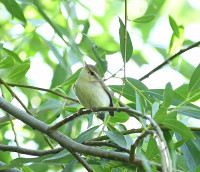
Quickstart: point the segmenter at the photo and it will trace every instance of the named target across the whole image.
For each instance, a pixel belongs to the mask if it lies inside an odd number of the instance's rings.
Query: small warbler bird
[[[85,65],[80,74],[74,86],[74,88],[76,95],[78,98],[80,102],[85,108],[90,109],[96,107],[113,107],[113,103],[111,95],[107,87],[104,83],[97,68],[95,66],[91,65],[90,65],[85,62]],[[104,119],[104,113],[102,112],[100,113],[98,113],[100,119]],[[109,111],[110,116],[114,116],[114,111]]]

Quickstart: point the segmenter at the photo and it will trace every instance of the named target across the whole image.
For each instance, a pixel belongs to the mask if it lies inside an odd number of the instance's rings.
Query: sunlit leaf
[[[78,70],[72,75],[68,78],[66,80],[62,85],[59,86],[64,87],[65,87],[73,85],[76,81],[82,69],[81,67],[79,70]]]
[[[124,61],[125,51],[125,44],[124,46],[125,42],[124,37],[125,31],[125,27],[121,19],[120,18],[119,16],[120,30],[119,28],[120,43],[120,48],[123,59]],[[133,48],[130,36],[128,32],[126,30],[126,62],[128,62],[131,57],[133,52]]]
[[[178,39],[180,35],[178,25],[177,25],[175,20],[170,16],[169,15],[169,19],[170,25],[173,31],[177,38],[178,36]]]
[[[22,61],[18,55],[13,51],[10,50],[6,48],[2,48],[4,51],[14,58],[17,62],[22,63]]]
[[[191,79],[190,80],[189,87],[189,91],[192,92],[198,89],[199,87],[200,89],[200,63],[196,68],[192,75]]]
[[[168,52],[169,55],[173,55],[178,49],[180,49],[181,46],[183,42],[184,38],[184,27],[182,26],[180,26],[178,27],[179,31],[179,37],[176,36],[175,33],[172,34],[169,47]]]
[[[136,23],[148,23],[154,20],[156,17],[156,16],[152,14],[150,15],[145,15],[141,17],[137,18],[133,20],[132,21]]]
[[[2,2],[10,13],[12,14],[12,16],[17,18],[23,22],[26,23],[26,20],[24,16],[23,12],[21,8],[15,0],[1,0],[0,2]]]
[[[14,66],[14,59],[10,56],[8,56],[6,57],[0,61],[0,69],[8,68]]]
[[[19,80],[24,77],[28,70],[29,70],[30,66],[30,62],[26,62],[24,63],[19,65],[18,67],[14,68],[8,76],[7,80],[14,82]]]

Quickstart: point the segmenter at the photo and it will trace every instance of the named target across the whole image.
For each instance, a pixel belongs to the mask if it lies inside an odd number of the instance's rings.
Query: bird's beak
[[[84,61],[85,67],[85,68],[89,70],[88,64]]]

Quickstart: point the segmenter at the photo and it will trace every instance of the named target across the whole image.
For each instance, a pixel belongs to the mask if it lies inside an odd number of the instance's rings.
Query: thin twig
[[[175,58],[185,52],[191,49],[200,45],[200,41],[196,42],[198,43],[193,44],[190,46],[186,48],[181,50],[177,53],[170,57],[161,64],[159,65],[148,73],[139,79],[141,81],[147,78],[152,74],[157,71],[165,65],[167,64]]]
[[[119,97],[116,103],[116,105],[117,105],[123,93],[124,86],[126,82],[126,54],[127,40],[127,17],[128,19],[127,14],[127,0],[125,0],[125,24],[124,28],[125,26],[124,31],[124,75],[122,87],[120,92]]]
[[[62,126],[67,123],[78,117],[82,116],[83,115],[91,113],[92,111],[93,110],[89,109],[84,110],[82,109],[77,112],[65,118],[61,121],[52,126],[49,131],[50,132],[54,131]]]
[[[5,83],[8,85],[14,87],[21,87],[29,89],[36,89],[37,90],[49,92],[53,94],[61,97],[65,99],[71,100],[78,103],[80,102],[76,99],[72,98],[68,96],[66,96],[50,89],[47,89],[39,87],[32,86],[20,84],[10,83]],[[3,83],[1,81],[0,79],[0,83]]]
[[[82,165],[86,168],[88,172],[95,172],[93,170],[87,162],[88,161],[86,161],[76,152],[71,151],[71,153]]]
[[[14,140],[17,146],[19,146],[19,145],[16,132],[15,129],[11,116],[9,113],[6,113],[7,116],[10,122],[11,126],[14,136]],[[0,85],[2,94],[2,97],[5,98],[4,93],[2,87],[2,85]],[[18,157],[20,158],[20,153],[18,153]]]
[[[17,152],[23,154],[37,156],[41,156],[49,154],[55,154],[63,150],[64,148],[61,147],[59,148],[48,150],[36,150],[24,148],[17,146],[9,146],[0,144],[0,150],[2,151]]]
[[[0,83],[1,83],[6,87],[13,97],[15,97],[17,100],[19,102],[29,115],[33,115],[32,114],[29,110],[23,103],[19,98],[12,90],[2,78],[0,78]]]

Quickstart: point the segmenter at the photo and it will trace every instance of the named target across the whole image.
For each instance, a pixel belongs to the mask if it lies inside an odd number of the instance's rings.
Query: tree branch
[[[72,140],[58,131],[49,132],[50,126],[39,120],[29,115],[25,112],[17,108],[5,100],[1,97],[0,98],[0,108],[1,108],[7,112],[14,116],[33,128],[42,132],[46,134],[57,142],[64,148],[71,152],[77,152],[85,154],[99,157],[117,161],[127,162],[140,166],[142,166],[142,162],[140,158],[136,157],[134,161],[130,161],[129,157],[127,154],[123,153],[105,150],[83,145]],[[147,161],[150,165],[154,165],[159,169],[161,169],[161,165],[151,161]],[[105,108],[100,109],[105,111]],[[127,110],[125,109],[124,108],[120,110]]]
[[[37,156],[41,156],[49,154],[54,154],[59,152],[63,150],[63,148],[62,147],[54,149],[48,150],[36,150],[28,149],[16,146],[9,146],[0,144],[0,150],[2,151],[17,152],[23,154]]]
[[[177,53],[170,57],[161,64],[159,65],[148,73],[139,79],[141,81],[147,78],[152,74],[157,71],[161,68],[168,63],[181,54],[191,49],[200,45],[200,41],[196,42],[198,43],[193,44],[190,46],[186,48],[181,50]]]

